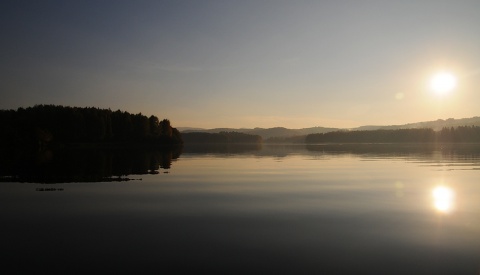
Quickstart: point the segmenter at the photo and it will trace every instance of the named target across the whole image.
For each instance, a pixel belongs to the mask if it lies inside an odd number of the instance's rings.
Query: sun
[[[457,84],[457,78],[452,73],[448,72],[442,72],[435,74],[432,78],[430,82],[430,89],[438,95],[443,95],[447,94],[455,88]]]

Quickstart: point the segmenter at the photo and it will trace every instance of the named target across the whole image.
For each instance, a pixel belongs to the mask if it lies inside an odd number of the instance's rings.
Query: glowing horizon
[[[0,45],[2,80],[0,84],[2,98],[0,109],[13,109],[41,104],[119,109],[133,113],[141,113],[169,119],[177,127],[224,128],[284,127],[294,129],[314,127],[350,128],[367,125],[395,125],[449,118],[468,118],[480,115],[477,104],[480,100],[478,70],[480,66],[480,52],[473,45],[480,45],[476,26],[480,25],[480,2],[460,3],[452,1],[439,5],[433,0],[412,3],[375,1],[366,3],[308,2],[207,2],[189,1],[181,2],[148,1],[140,3],[105,1],[98,5],[88,2],[65,3],[47,2],[9,2],[2,5],[0,20],[4,26],[9,26]],[[455,90],[442,96],[436,95],[425,85],[439,69],[449,70],[457,78]],[[434,85],[446,92],[453,83],[448,77]]]

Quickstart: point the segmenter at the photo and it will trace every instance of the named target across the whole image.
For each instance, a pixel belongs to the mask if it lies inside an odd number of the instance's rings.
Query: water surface
[[[112,168],[102,175],[128,177],[129,181],[74,181],[52,184],[29,182],[9,182],[8,179],[18,179],[18,174],[5,177],[0,189],[3,249],[8,254],[3,268],[15,269],[19,272],[44,270],[53,273],[109,272],[114,273],[152,272],[266,273],[355,274],[360,272],[374,274],[477,274],[480,270],[480,186],[478,182],[480,170],[480,150],[475,146],[408,146],[366,145],[268,146],[259,147],[202,149],[186,148],[182,154],[168,159],[167,164],[155,165],[155,159],[165,161],[165,157],[148,157],[147,169],[137,169],[135,174],[114,170],[115,157],[105,153],[101,166]],[[48,169],[43,166],[32,171]]]

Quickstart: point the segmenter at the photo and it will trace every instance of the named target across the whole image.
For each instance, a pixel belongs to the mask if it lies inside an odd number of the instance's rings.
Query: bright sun
[[[451,91],[456,87],[457,81],[456,77],[451,73],[447,72],[440,72],[433,76],[430,82],[430,87],[436,94],[440,95],[444,95]]]

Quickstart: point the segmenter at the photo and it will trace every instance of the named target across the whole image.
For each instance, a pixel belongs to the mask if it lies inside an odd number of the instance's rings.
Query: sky
[[[170,119],[174,127],[231,128],[277,127],[300,128],[319,126],[346,128],[368,125],[392,125],[440,119],[480,116],[480,1],[445,0],[361,1],[284,1],[280,0],[236,1],[159,1],[88,1],[19,1],[0,2],[0,109],[13,109],[41,104],[117,109]],[[429,88],[429,80],[439,71],[448,71],[457,78],[457,86],[451,91],[440,96]]]

